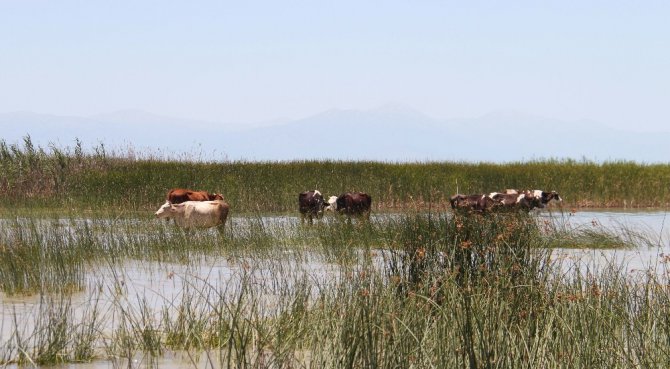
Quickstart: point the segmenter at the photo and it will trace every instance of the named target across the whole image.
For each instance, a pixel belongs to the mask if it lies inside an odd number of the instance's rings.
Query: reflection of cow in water
[[[169,191],[167,195],[166,200],[174,204],[178,204],[187,201],[204,201],[223,200],[223,196],[220,194],[212,194],[205,191],[196,191],[188,189],[177,188]]]
[[[324,208],[326,204],[322,194],[317,190],[312,191],[306,191],[299,194],[298,199],[299,207],[299,211],[301,214],[301,223],[304,223],[306,217],[308,220],[309,224],[313,224],[313,219],[315,216],[318,220],[323,214]]]
[[[331,196],[328,201],[328,205],[325,210],[330,210],[347,215],[349,219],[353,216],[359,216],[365,219],[369,219],[372,201],[371,196],[366,193],[360,192],[348,192],[342,194],[339,196]]]

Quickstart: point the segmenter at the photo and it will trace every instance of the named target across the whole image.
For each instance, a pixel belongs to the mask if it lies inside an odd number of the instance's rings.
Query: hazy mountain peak
[[[489,112],[479,117],[478,119],[485,120],[495,120],[508,121],[512,120],[525,121],[533,120],[536,121],[540,121],[549,120],[549,118],[544,117],[511,109],[497,109]]]
[[[370,111],[374,113],[379,113],[389,115],[402,116],[408,118],[418,118],[424,120],[433,119],[428,116],[422,112],[406,104],[399,103],[395,102],[389,102],[371,110]]]
[[[299,160],[319,158],[335,159],[397,161],[435,160],[512,161],[528,158],[560,158],[621,159],[651,162],[667,162],[670,157],[670,150],[666,144],[670,139],[669,133],[648,134],[604,129],[595,122],[562,120],[535,116],[510,110],[492,112],[481,117],[444,120],[434,119],[404,104],[390,103],[370,110],[352,109],[333,109],[304,118],[262,127],[244,125],[234,131],[221,124],[167,117],[135,109],[128,109],[87,118],[22,112],[0,114],[0,126],[4,127],[0,139],[10,143],[20,142],[26,134],[30,134],[33,142],[45,146],[50,142],[72,142],[75,137],[88,144],[104,142],[107,147],[126,144],[157,149],[175,153],[191,152],[195,146],[201,152],[223,153],[228,159],[271,160]],[[162,132],[180,132],[167,136]]]
[[[105,121],[126,122],[135,122],[139,123],[144,122],[150,122],[166,120],[179,120],[179,118],[175,118],[164,116],[157,114],[138,109],[123,109],[107,113],[97,114],[89,117],[93,119]]]

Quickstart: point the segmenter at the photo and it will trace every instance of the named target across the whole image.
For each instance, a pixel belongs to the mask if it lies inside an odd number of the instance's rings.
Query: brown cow
[[[176,188],[177,189],[172,189],[168,192],[166,200],[173,204],[177,204],[182,203],[186,201],[205,201],[224,200],[223,196],[220,194],[212,194],[205,191],[196,191],[188,189]]]
[[[371,196],[366,193],[360,192],[349,192],[341,194],[340,196],[331,196],[328,201],[328,205],[325,210],[330,210],[347,215],[350,220],[352,216],[361,216],[366,219],[369,219],[370,215],[372,201]]]

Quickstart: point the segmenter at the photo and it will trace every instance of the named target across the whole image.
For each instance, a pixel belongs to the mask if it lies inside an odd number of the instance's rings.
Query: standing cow
[[[219,231],[223,231],[229,211],[229,206],[224,200],[215,200],[213,201],[186,201],[182,203],[176,204],[167,201],[156,211],[155,216],[158,218],[173,218],[178,226],[187,229],[217,227]]]
[[[325,210],[330,210],[347,215],[350,221],[352,216],[359,216],[369,221],[372,200],[371,196],[366,193],[360,192],[348,192],[342,194],[339,196],[331,196],[328,201],[328,205]]]
[[[500,193],[495,192],[488,195],[493,201],[493,205],[492,210],[497,211],[509,211],[522,210],[529,211],[537,206],[538,201],[536,199],[529,191],[523,191],[519,194],[518,190],[516,193],[508,193],[510,192]]]
[[[301,215],[301,223],[304,223],[306,217],[308,220],[309,224],[313,224],[313,219],[315,216],[318,220],[322,217],[324,209],[326,205],[325,201],[322,194],[317,190],[312,191],[307,191],[300,193],[298,197],[299,211]]]
[[[174,204],[178,204],[187,201],[204,201],[225,200],[221,194],[213,194],[206,191],[197,191],[188,189],[176,188],[170,190],[166,196],[166,200]]]
[[[457,194],[450,197],[450,202],[451,206],[454,211],[461,211],[483,213],[489,210],[493,207],[495,203],[491,197],[485,194],[475,194],[469,195]]]
[[[493,209],[498,210],[517,210],[519,209],[529,211],[538,208],[545,208],[548,203],[552,200],[562,201],[562,199],[556,191],[547,192],[540,190],[515,191],[517,194],[509,193],[507,189],[505,193],[492,193],[488,196],[493,199],[494,203]]]
[[[546,192],[542,190],[533,190],[528,192],[532,194],[537,201],[535,207],[541,208],[545,208],[550,201],[555,199],[557,201],[561,202],[563,201],[557,191]]]

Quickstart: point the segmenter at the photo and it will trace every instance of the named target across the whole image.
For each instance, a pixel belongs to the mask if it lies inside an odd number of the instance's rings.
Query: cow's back
[[[225,224],[229,211],[229,206],[225,201],[219,200],[212,201],[187,201],[183,203],[184,209],[183,217],[177,218],[177,222],[182,226],[187,228],[194,227],[211,227]]]
[[[223,200],[222,196],[218,194],[211,195],[205,191],[196,191],[188,189],[178,188],[169,191],[167,195],[167,200],[174,204],[179,204],[188,201],[199,201],[218,200]]]
[[[471,211],[482,212],[486,211],[491,208],[494,204],[494,200],[490,196],[483,194],[478,194],[466,195],[458,194],[451,197],[450,201],[452,209],[459,211]]]
[[[167,193],[166,200],[174,204],[179,204],[189,200],[187,195],[188,191],[189,190],[178,188],[176,189],[172,189]]]
[[[372,201],[371,196],[366,193],[359,192],[357,193],[345,193],[338,197],[336,201],[338,210],[350,214],[360,214],[369,212],[371,208]]]

